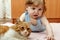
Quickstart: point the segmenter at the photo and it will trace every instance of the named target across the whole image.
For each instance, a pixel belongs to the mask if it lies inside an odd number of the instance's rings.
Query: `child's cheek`
[[[29,14],[32,14],[34,11],[30,8],[32,7],[28,7],[27,10]]]
[[[40,11],[38,16],[42,16],[43,12],[42,10],[41,13]]]
[[[28,12],[29,14],[33,14],[34,12],[34,11],[30,9]]]

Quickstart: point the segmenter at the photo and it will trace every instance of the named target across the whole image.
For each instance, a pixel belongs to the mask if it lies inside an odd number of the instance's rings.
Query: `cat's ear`
[[[15,24],[18,24],[22,22],[18,19],[17,19]]]

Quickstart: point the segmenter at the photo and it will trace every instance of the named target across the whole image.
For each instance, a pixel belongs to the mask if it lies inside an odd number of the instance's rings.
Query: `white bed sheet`
[[[54,35],[55,40],[60,40],[60,23],[50,23],[52,27]],[[30,37],[29,35],[29,40],[46,40],[46,33],[45,32],[42,32],[38,33],[31,33]],[[4,24],[2,25],[7,25],[11,26],[13,24],[9,23]]]
[[[55,40],[60,40],[60,23],[50,23],[52,27],[54,35]],[[31,40],[46,40],[46,33],[42,32],[38,33],[31,33],[30,37],[28,38]]]

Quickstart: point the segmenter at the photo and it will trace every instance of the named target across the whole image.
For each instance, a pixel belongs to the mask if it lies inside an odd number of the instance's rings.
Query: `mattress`
[[[54,36],[55,40],[60,40],[60,23],[50,23],[51,27],[52,25],[52,29]],[[37,33],[37,31],[35,34],[33,31],[29,37],[29,40],[46,40],[46,33],[45,32],[41,32]]]
[[[32,32],[30,36],[29,35],[29,40],[46,40],[46,36],[47,36],[45,32]],[[55,40],[60,40],[60,23],[50,23],[51,27],[52,25],[52,29],[54,36]],[[7,25],[11,26],[12,24],[11,23],[7,23],[3,25]]]

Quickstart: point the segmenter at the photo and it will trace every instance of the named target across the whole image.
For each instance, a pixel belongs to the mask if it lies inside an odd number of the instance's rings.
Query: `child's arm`
[[[52,39],[50,38],[54,39],[53,36],[53,32],[52,28],[47,19],[44,15],[41,17],[41,19],[42,23],[46,26],[46,30],[48,35],[48,39]]]
[[[25,13],[24,13],[20,16],[19,20],[20,18],[20,21],[24,21],[25,15]]]

